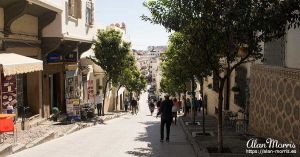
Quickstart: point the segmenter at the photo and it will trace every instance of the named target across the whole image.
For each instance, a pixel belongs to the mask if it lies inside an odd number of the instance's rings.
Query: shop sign
[[[94,88],[93,84],[93,80],[88,80],[88,88],[87,86],[88,90],[88,98],[89,100],[94,98],[94,90],[93,86]]]
[[[47,57],[47,62],[50,63],[54,63],[63,62],[63,58],[62,54],[58,53],[49,53]]]
[[[10,103],[14,108],[16,108],[17,102],[17,98],[16,100],[17,94],[16,94],[17,89],[16,82],[16,77],[15,75],[9,76],[5,76],[5,78],[2,74],[0,79],[2,80],[0,82],[2,83],[1,86],[1,90],[0,94],[2,101],[2,109],[5,110]]]
[[[67,55],[65,57],[65,62],[77,62],[77,52],[71,52],[67,53]]]

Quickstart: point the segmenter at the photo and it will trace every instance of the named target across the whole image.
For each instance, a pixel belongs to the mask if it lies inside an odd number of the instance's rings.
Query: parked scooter
[[[84,104],[86,105],[83,105],[80,111],[81,116],[81,120],[86,121],[91,119],[95,117],[94,112],[94,108],[93,108],[88,104]]]

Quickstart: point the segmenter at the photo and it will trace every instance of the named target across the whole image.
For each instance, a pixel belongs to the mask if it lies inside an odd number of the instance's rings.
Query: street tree
[[[121,87],[125,87],[129,82],[131,77],[132,78],[134,78],[130,75],[133,75],[132,70],[133,69],[137,69],[135,60],[134,56],[130,53],[128,53],[123,60],[122,69],[120,69],[119,74],[118,76],[113,78],[112,80],[113,84],[117,89],[117,95],[115,104],[115,108],[117,108],[118,102],[118,93]]]
[[[207,77],[211,72],[208,66],[204,64],[203,58],[197,57],[198,53],[194,53],[199,51],[192,46],[193,43],[190,36],[179,32],[175,32],[170,36],[168,49],[162,58],[166,58],[166,62],[163,62],[162,69],[163,74],[162,87],[169,87],[169,90],[173,90],[186,93],[186,82],[192,81],[192,92],[193,100],[195,100],[195,77],[199,80],[202,92],[203,90],[203,78]],[[203,116],[203,133],[205,134],[204,114]],[[193,123],[195,123],[195,112],[193,112]],[[195,101],[193,101],[193,106],[195,105]],[[204,94],[201,92],[202,96]]]
[[[130,100],[133,92],[137,94],[135,95],[140,95],[141,92],[145,90],[147,82],[146,79],[137,68],[136,65],[135,67],[131,69],[127,69],[126,73],[129,74],[125,77],[127,77],[127,80],[125,84],[126,89],[129,91],[130,95]]]
[[[106,30],[98,30],[96,38],[97,39],[93,41],[95,57],[90,57],[90,58],[93,62],[101,67],[105,72],[106,76],[106,80],[104,88],[104,99],[102,107],[102,115],[104,115],[104,110],[107,88],[108,84],[112,81],[112,79],[118,78],[119,75],[124,68],[124,65],[126,65],[126,57],[129,53],[131,44],[122,40],[122,34],[120,31],[113,29],[108,29]]]
[[[236,68],[242,64],[260,59],[262,57],[261,50],[262,50],[261,43],[270,41],[281,38],[285,35],[287,29],[299,27],[300,23],[300,18],[299,14],[300,0],[288,0],[284,1],[280,0],[246,0],[242,1],[230,0],[223,1],[203,0],[184,1],[162,0],[157,0],[144,3],[151,13],[151,17],[143,16],[144,20],[163,25],[167,30],[181,32],[190,35],[193,39],[194,45],[198,50],[199,56],[205,58],[208,64],[220,81],[219,86],[218,109],[218,150],[222,153],[223,145],[222,118],[223,102],[223,90],[225,82]]]

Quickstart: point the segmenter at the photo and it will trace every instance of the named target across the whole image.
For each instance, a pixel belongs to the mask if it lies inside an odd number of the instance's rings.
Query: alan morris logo
[[[266,139],[265,143],[258,143],[258,140],[256,138],[252,138],[248,140],[246,144],[247,148],[256,149],[266,148],[273,149],[295,149],[296,147],[294,143],[293,142],[289,143],[281,143],[277,140],[270,138]]]

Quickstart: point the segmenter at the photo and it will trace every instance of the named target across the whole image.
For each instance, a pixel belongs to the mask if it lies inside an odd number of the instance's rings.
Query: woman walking
[[[176,125],[177,119],[177,112],[179,108],[179,105],[176,98],[173,99],[172,114],[173,118],[171,119],[175,118],[174,124]]]

